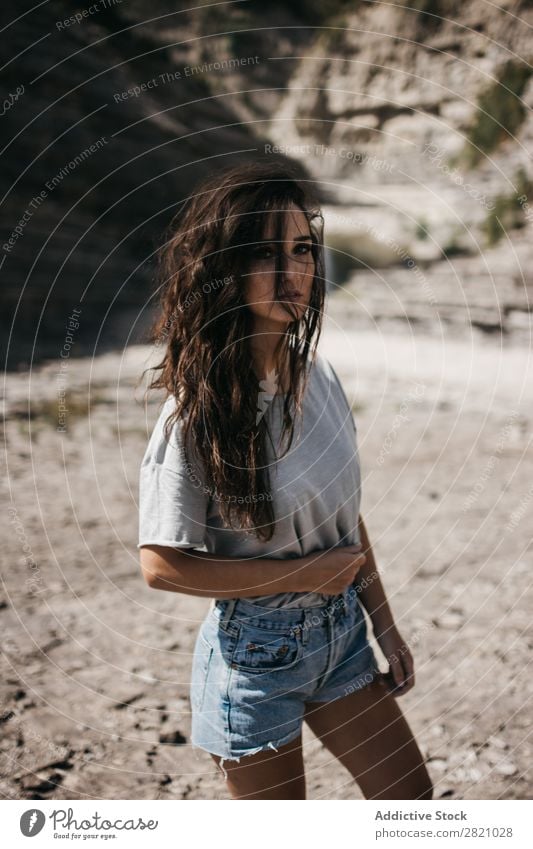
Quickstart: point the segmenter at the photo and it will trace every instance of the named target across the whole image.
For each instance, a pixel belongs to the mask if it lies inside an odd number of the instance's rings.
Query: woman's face
[[[292,204],[283,216],[283,232],[281,244],[275,241],[274,221],[270,220],[263,238],[248,247],[250,261],[245,278],[244,296],[250,310],[256,318],[286,325],[290,322],[302,317],[309,303],[315,271],[315,263],[312,251],[312,240],[306,216],[299,207]],[[276,254],[280,249],[284,252],[281,258],[281,283],[283,292],[277,301],[275,284]]]

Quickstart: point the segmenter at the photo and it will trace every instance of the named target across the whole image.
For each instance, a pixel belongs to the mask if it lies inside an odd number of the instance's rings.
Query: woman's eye
[[[262,247],[257,247],[252,250],[252,257],[256,260],[266,260],[274,258],[277,251],[271,246],[260,246]],[[311,245],[303,244],[298,244],[293,250],[293,255],[298,256],[305,255],[311,253]]]
[[[255,248],[252,252],[253,256],[261,258],[266,258],[274,256],[275,252],[273,248],[265,247],[260,248]],[[307,254],[311,252],[311,245],[298,245],[293,249],[293,253],[298,254]]]
[[[258,248],[255,248],[252,252],[253,257],[257,259],[266,259],[270,258],[274,255],[273,250],[269,247],[262,247]]]

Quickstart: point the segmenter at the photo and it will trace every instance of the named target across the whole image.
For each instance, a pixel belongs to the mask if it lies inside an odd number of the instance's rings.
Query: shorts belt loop
[[[221,627],[225,630],[227,629],[227,626],[233,614],[235,607],[237,603],[237,599],[230,599],[227,604],[227,605],[220,622]]]
[[[346,595],[344,592],[341,597],[342,603],[342,613],[345,618],[348,612],[348,607],[346,599]]]
[[[311,626],[311,618],[308,613],[309,612],[304,611],[303,619],[300,625],[296,626],[299,629],[302,636],[302,643],[304,646],[308,643],[309,637],[309,629]]]

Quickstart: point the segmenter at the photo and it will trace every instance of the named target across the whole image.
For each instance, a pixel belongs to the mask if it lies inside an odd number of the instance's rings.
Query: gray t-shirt
[[[333,368],[325,357],[317,353],[308,380],[303,399],[302,416],[296,417],[293,443],[286,455],[277,459],[267,436],[267,444],[271,492],[261,497],[271,496],[276,520],[275,533],[269,542],[259,541],[251,532],[224,527],[218,509],[194,451],[184,446],[181,419],[173,429],[168,443],[164,438],[163,425],[176,402],[172,395],[164,403],[148,444],[140,469],[139,546],[153,544],[178,548],[194,548],[207,552],[207,558],[223,555],[239,558],[298,558],[313,552],[360,542],[358,524],[361,490],[361,479],[356,427],[345,393]],[[317,593],[290,592],[248,597],[249,601],[271,607],[301,607],[322,605],[331,602],[331,596]],[[287,438],[279,449],[284,395],[274,395],[265,412],[277,454],[284,453]]]

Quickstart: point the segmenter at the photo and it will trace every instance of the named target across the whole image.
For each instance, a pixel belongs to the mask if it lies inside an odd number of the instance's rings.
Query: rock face
[[[533,15],[530,4],[517,2],[488,7],[482,2],[414,3],[421,11],[388,4],[358,4],[356,10],[343,16],[343,27],[324,30],[308,56],[303,58],[269,130],[288,155],[293,147],[299,156],[308,144],[306,163],[315,175],[340,183],[338,198],[348,205],[379,206],[380,221],[388,217],[405,233],[407,222],[398,223],[399,211],[410,216],[413,233],[418,222],[426,225],[430,234],[448,237],[461,221],[478,228],[486,218],[496,194],[516,192],[516,174],[523,170],[530,176],[530,154],[533,135],[533,82],[530,65],[533,49],[529,33]]]
[[[163,229],[201,175],[222,163],[248,156],[290,155],[320,181],[324,196],[350,209],[331,234],[349,234],[348,252],[373,265],[399,263],[399,248],[385,248],[371,227],[424,262],[433,262],[460,252],[475,254],[517,226],[531,227],[532,213],[528,215],[533,92],[530,31],[533,13],[527,2],[500,3],[418,2],[414,8],[359,2],[240,4],[189,8],[184,2],[102,0],[93,6],[56,0],[20,17],[19,3],[6,0],[6,18],[15,21],[4,31],[3,126],[2,321],[9,348],[8,367],[59,354],[73,308],[81,310],[73,354],[143,340],[153,295],[153,254]],[[362,225],[352,223],[355,209]]]

